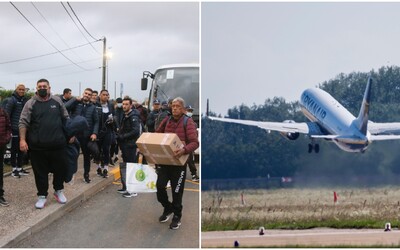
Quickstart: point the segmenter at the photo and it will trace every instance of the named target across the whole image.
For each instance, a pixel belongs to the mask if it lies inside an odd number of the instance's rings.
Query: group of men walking
[[[92,98],[98,94],[90,88],[86,88],[81,97],[71,97],[71,89],[65,89],[62,96],[52,96],[49,80],[41,79],[37,82],[35,95],[29,101],[25,97],[25,88],[22,84],[18,85],[14,94],[17,101],[10,102],[6,110],[0,109],[0,170],[3,171],[3,158],[5,146],[11,139],[12,133],[12,153],[11,159],[14,177],[29,173],[22,168],[22,157],[25,153],[29,152],[36,185],[38,198],[35,207],[39,209],[43,208],[47,202],[49,173],[53,174],[54,197],[59,203],[63,204],[67,202],[64,192],[64,182],[73,183],[74,179],[73,175],[76,171],[79,152],[79,147],[82,151],[84,171],[83,178],[84,182],[90,183],[90,166],[92,160],[97,164],[97,175],[107,178],[109,165],[114,163],[111,156],[119,147],[122,153],[122,163],[137,162],[137,150],[136,141],[146,126],[149,132],[176,133],[185,144],[184,148],[175,152],[175,157],[179,157],[184,154],[192,154],[199,146],[198,137],[195,123],[186,113],[184,99],[176,98],[171,101],[171,109],[161,120],[159,115],[154,120],[154,124],[150,124],[154,112],[144,119],[131,98],[127,97],[117,100],[116,108],[109,100],[109,94],[107,90],[102,90],[98,95],[98,100]],[[157,198],[164,208],[163,214],[158,220],[165,223],[173,212],[174,215],[170,228],[175,229],[179,228],[182,214],[182,200],[186,171],[186,165],[182,167],[157,165],[156,170],[158,175],[157,186]],[[3,179],[1,175],[0,180],[0,205],[9,206],[8,202],[4,200]],[[117,190],[125,197],[132,197],[138,195],[127,191],[126,183],[122,180],[122,189]],[[168,199],[166,187],[170,180],[172,191],[172,203]],[[76,153],[69,154],[70,150]],[[158,99],[153,104],[157,105]]]

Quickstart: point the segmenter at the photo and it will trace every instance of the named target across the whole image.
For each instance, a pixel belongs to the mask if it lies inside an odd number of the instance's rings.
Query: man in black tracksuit
[[[85,88],[82,98],[71,98],[65,105],[68,111],[71,112],[71,116],[74,117],[78,115],[85,117],[88,123],[88,129],[81,133],[76,136],[80,144],[84,158],[84,181],[89,184],[91,181],[89,177],[90,167],[90,152],[87,146],[89,141],[96,141],[99,128],[99,122],[96,107],[90,100],[92,95],[92,88]]]
[[[7,103],[6,107],[6,111],[11,119],[12,132],[11,155],[11,164],[13,169],[12,174],[13,177],[20,177],[29,173],[28,171],[27,171],[22,168],[24,155],[20,150],[19,145],[19,130],[18,126],[21,113],[24,106],[28,99],[25,95],[26,90],[24,84],[18,84],[14,92],[11,97]]]
[[[39,209],[44,207],[47,200],[48,190],[48,173],[53,172],[53,178],[54,196],[58,202],[64,204],[67,200],[63,193],[65,176],[67,167],[67,156],[66,151],[67,141],[64,132],[64,127],[69,116],[65,107],[60,98],[50,94],[50,85],[47,79],[40,79],[37,83],[37,90],[36,95],[27,102],[24,107],[21,114],[19,123],[20,143],[20,150],[24,152],[30,150],[31,156],[31,162],[35,177],[35,181],[37,189],[38,200],[34,206]]]
[[[140,135],[141,131],[141,127],[140,114],[131,109],[132,101],[129,97],[125,97],[122,102],[123,106],[124,115],[119,123],[119,131],[117,136],[118,144],[121,148],[123,163],[120,168],[122,187],[118,192],[122,193],[123,197],[127,198],[132,197],[138,195],[135,193],[131,193],[126,190],[126,181],[125,174],[126,168],[123,167],[129,162],[131,163],[136,162],[136,150],[137,148],[136,141]]]

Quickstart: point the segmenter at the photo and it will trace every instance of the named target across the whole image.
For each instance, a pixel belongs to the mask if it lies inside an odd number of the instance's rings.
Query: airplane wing
[[[368,131],[373,135],[383,135],[400,134],[400,123],[375,123],[370,121],[368,124]]]
[[[262,121],[242,120],[226,118],[220,118],[208,116],[209,119],[224,122],[240,124],[246,125],[255,126],[268,131],[277,131],[287,133],[301,133],[311,135],[323,135],[320,130],[318,124],[311,122],[306,123],[306,122],[299,123],[293,122],[266,122]]]
[[[398,140],[400,139],[400,135],[371,135],[370,139],[373,141],[388,140]]]

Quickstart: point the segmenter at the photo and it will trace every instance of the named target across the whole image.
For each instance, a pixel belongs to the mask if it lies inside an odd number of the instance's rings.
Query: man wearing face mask
[[[34,206],[38,209],[43,208],[46,204],[48,192],[48,173],[53,172],[53,178],[54,196],[59,203],[63,204],[67,202],[66,198],[63,191],[64,187],[63,185],[67,168],[67,158],[66,149],[67,143],[63,128],[66,122],[69,118],[68,113],[63,103],[59,97],[50,94],[50,85],[48,80],[44,79],[40,79],[37,83],[37,94],[27,101],[22,111],[19,122],[20,146],[20,151],[25,152],[30,151],[31,155],[31,163],[35,177],[35,181],[37,189],[38,200]]]

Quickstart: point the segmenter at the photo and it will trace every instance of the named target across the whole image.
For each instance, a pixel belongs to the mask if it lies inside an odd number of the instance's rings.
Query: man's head
[[[72,90],[68,88],[65,88],[63,91],[63,97],[65,100],[69,100],[71,98],[72,94]]]
[[[190,105],[189,105],[185,107],[186,111],[186,115],[190,117],[192,117],[193,113],[193,109],[194,110],[192,106]]]
[[[37,88],[37,94],[42,98],[46,98],[50,93],[50,85],[48,80],[46,79],[41,79],[37,81],[37,85],[36,90]]]
[[[132,99],[128,97],[124,97],[124,99],[122,101],[122,106],[124,113],[128,113],[131,109],[132,103]]]
[[[99,91],[93,90],[92,93],[91,98],[91,102],[96,103],[97,102],[98,92]]]
[[[21,97],[25,95],[25,93],[26,89],[24,84],[21,83],[17,85],[15,90],[18,95],[19,96]]]
[[[83,102],[87,103],[91,101],[93,90],[90,88],[86,88],[83,93],[82,98]]]
[[[160,108],[160,101],[157,99],[156,98],[153,102],[153,109],[155,110],[159,110]]]
[[[109,98],[109,94],[108,90],[103,89],[102,91],[101,89],[100,96],[100,101],[101,103],[105,103],[108,102]]]
[[[122,101],[123,103],[122,97],[121,99],[120,97],[116,99],[116,104],[118,108],[122,108]]]
[[[172,114],[175,119],[178,119],[184,114],[185,110],[185,103],[183,99],[184,98],[178,97],[174,99],[173,99],[171,107],[172,109]]]

